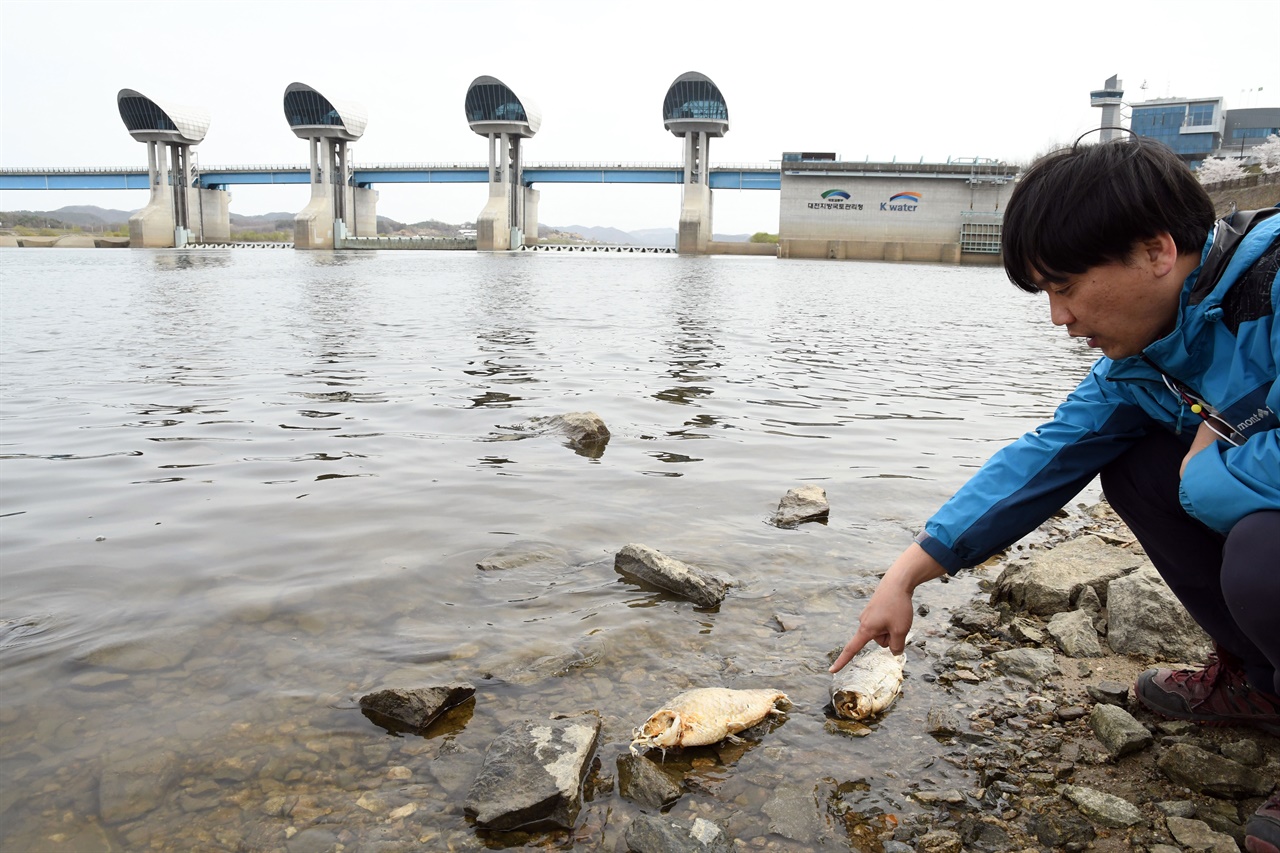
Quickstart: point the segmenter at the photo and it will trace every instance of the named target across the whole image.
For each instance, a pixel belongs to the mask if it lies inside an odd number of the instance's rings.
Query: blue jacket
[[[1114,361],[1103,356],[1056,411],[1053,419],[997,452],[928,522],[916,541],[951,573],[978,564],[1018,540],[1067,503],[1107,465],[1155,424],[1179,434],[1189,446],[1201,420],[1164,380],[1207,402],[1235,427],[1237,447],[1221,440],[1193,457],[1182,478],[1180,498],[1188,513],[1224,535],[1244,516],[1257,511],[1280,509],[1280,387],[1277,377],[1280,357],[1280,285],[1276,273],[1280,260],[1280,210],[1275,208],[1236,214],[1217,223],[1202,253],[1201,264],[1184,283],[1177,325],[1170,334],[1147,347],[1141,355]]]

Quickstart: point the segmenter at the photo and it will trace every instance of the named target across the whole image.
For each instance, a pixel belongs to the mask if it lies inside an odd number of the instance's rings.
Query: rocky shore
[[[1045,526],[1045,542],[995,560],[982,569],[984,596],[953,615],[946,636],[917,644],[934,671],[926,678],[939,688],[928,717],[932,735],[972,743],[968,764],[978,784],[972,790],[916,791],[916,800],[937,805],[931,819],[918,826],[901,826],[881,843],[885,853],[976,851],[1235,851],[1243,849],[1245,822],[1280,781],[1280,738],[1252,728],[1214,728],[1158,718],[1138,705],[1130,688],[1137,674],[1160,661],[1202,662],[1211,645],[1164,585],[1125,526],[1103,502],[1072,516],[1065,513]],[[1006,686],[978,704],[949,702],[952,685],[991,682],[1002,676]],[[1017,682],[1035,686],[1033,690],[1016,689]]]

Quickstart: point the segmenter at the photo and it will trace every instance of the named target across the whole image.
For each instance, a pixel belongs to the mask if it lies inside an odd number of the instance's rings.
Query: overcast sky
[[[486,141],[468,129],[462,109],[467,86],[479,75],[496,76],[543,109],[543,128],[525,147],[525,162],[675,162],[682,144],[662,128],[661,103],[669,84],[682,72],[698,70],[716,81],[727,101],[732,129],[709,146],[712,165],[777,161],[784,150],[834,151],[843,159],[933,161],[976,156],[1022,162],[1099,124],[1100,111],[1089,107],[1089,92],[1119,73],[1129,102],[1168,97],[1225,97],[1227,108],[1280,105],[1280,4],[1274,0],[1007,2],[713,2],[652,0],[648,2],[316,0],[0,0],[0,166],[146,166],[145,146],[130,139],[115,107],[118,90],[129,87],[158,100],[201,106],[213,119],[197,160],[204,165],[304,163],[308,147],[291,133],[281,111],[284,88],[298,80],[333,98],[359,101],[369,110],[369,128],[353,149],[355,162],[477,162],[487,159]],[[609,225],[629,230],[676,225],[680,191],[674,186],[543,185],[539,219],[546,225]],[[380,185],[379,213],[405,221],[475,219],[487,196],[483,185]],[[777,192],[717,190],[713,225],[718,234],[777,230]],[[146,192],[44,192],[0,192],[0,209],[54,209],[72,203],[133,210],[146,204]],[[304,186],[233,188],[232,212],[300,211],[310,196]]]

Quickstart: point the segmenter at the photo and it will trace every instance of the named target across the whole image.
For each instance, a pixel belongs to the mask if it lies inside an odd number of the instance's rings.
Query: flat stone
[[[824,834],[825,826],[818,813],[813,790],[795,785],[781,785],[763,805],[763,811],[769,818],[769,831],[802,844],[815,845]]]
[[[1196,792],[1224,798],[1238,799],[1253,796],[1263,796],[1269,793],[1274,785],[1274,779],[1268,779],[1260,772],[1230,759],[1210,752],[1190,744],[1178,743],[1169,748],[1157,759],[1156,766],[1167,778]]]
[[[1021,678],[1034,683],[1040,682],[1052,675],[1062,673],[1051,649],[1016,648],[992,654],[992,659],[1000,671],[1007,676]]]
[[[582,714],[577,716],[525,721],[512,725],[489,745],[483,765],[466,798],[465,808],[482,828],[503,830],[549,826],[571,829],[576,821],[582,802],[581,788],[598,738],[601,722],[596,714]]]
[[[194,647],[194,641],[188,638],[181,638],[171,635],[160,636],[156,635],[131,639],[96,647],[74,658],[77,664],[101,667],[122,672],[144,672],[166,670],[179,666],[188,658]]]
[[[1214,853],[1239,853],[1239,848],[1234,838],[1230,835],[1214,831],[1208,824],[1202,821],[1173,816],[1168,816],[1165,822],[1172,836],[1184,849]]]
[[[1086,686],[1086,692],[1095,703],[1114,705],[1121,707],[1127,706],[1129,697],[1129,684],[1108,680]]]
[[[781,500],[772,521],[776,526],[786,528],[795,527],[804,522],[822,520],[829,517],[830,508],[825,490],[815,484],[807,484],[800,487],[790,489]]]
[[[103,820],[109,824],[116,824],[135,819],[150,812],[172,793],[172,787],[177,778],[179,770],[177,754],[166,750],[137,755],[121,752],[106,755],[98,787],[99,809]]]
[[[1075,805],[1088,818],[1098,824],[1113,828],[1123,828],[1140,823],[1143,819],[1137,807],[1125,800],[1112,794],[1081,786],[1064,785],[1061,789],[1063,795]]]
[[[615,571],[634,577],[687,599],[702,607],[713,607],[719,605],[726,596],[728,584],[722,579],[695,567],[666,556],[653,549],[641,544],[627,544],[615,555]]]
[[[471,698],[475,693],[475,688],[469,683],[462,682],[451,684],[417,688],[391,688],[368,694],[359,698],[360,708],[368,714],[379,715],[402,724],[411,729],[424,729],[445,711]]]

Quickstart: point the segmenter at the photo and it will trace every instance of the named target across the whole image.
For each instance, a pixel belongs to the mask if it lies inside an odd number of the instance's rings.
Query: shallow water
[[[610,851],[637,806],[619,797],[611,778],[634,725],[686,686],[777,687],[800,706],[743,747],[667,759],[688,790],[670,814],[709,817],[752,843],[778,843],[768,805],[783,789],[842,797],[862,812],[910,815],[910,782],[957,788],[962,778],[923,730],[924,708],[910,691],[870,737],[854,740],[825,730],[827,654],[846,640],[863,598],[933,509],[1002,443],[1042,420],[1087,369],[1090,356],[1049,325],[1045,302],[1016,292],[998,269],[760,259],[452,253],[4,250],[0,255],[0,672],[0,847],[7,849],[373,849],[401,842],[426,850],[536,843]],[[577,831],[533,840],[475,832],[461,806],[492,738],[516,720],[587,710],[604,718],[595,774]],[[423,736],[393,737],[361,716],[354,698],[376,688],[470,679],[478,695]],[[726,603],[713,612],[627,582],[612,570],[613,553],[633,541],[738,580]],[[578,453],[532,419],[576,411],[598,412],[613,434],[601,455]],[[812,481],[828,491],[830,522],[783,531],[767,523],[786,489]],[[921,591],[937,626],[971,588],[963,581]],[[475,563],[493,554],[532,551],[547,558],[525,568],[480,572]]]

